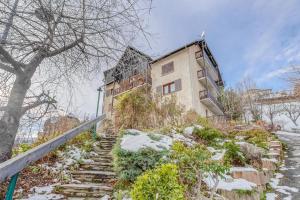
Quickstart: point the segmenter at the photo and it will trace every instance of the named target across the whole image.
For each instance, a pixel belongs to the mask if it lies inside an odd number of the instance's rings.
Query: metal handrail
[[[55,149],[64,144],[81,133],[91,128],[104,119],[105,119],[105,114],[104,114],[90,121],[86,122],[79,126],[73,129],[68,131],[57,137],[49,141],[23,153],[2,163],[0,163],[0,183],[11,177],[11,181],[9,185],[6,197],[6,200],[11,200],[12,198],[15,186],[18,176],[19,172],[31,164],[40,159]]]

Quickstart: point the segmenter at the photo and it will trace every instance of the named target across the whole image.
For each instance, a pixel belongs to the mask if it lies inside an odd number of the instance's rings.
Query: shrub
[[[202,129],[195,128],[193,132],[193,134],[202,140],[206,141],[206,143],[210,144],[214,144],[216,141],[216,139],[221,138],[223,137],[222,133],[216,129],[212,128],[208,128],[206,127]]]
[[[202,117],[198,117],[197,122],[198,123],[202,126],[206,128],[210,128],[213,127],[210,121],[206,118]]]
[[[164,164],[157,168],[149,171],[138,177],[136,182],[134,184],[132,189],[131,194],[133,200],[158,200],[156,199],[163,200],[184,200],[184,188],[179,182],[179,176],[177,166],[173,164]]]
[[[185,115],[183,117],[184,123],[187,125],[192,125],[198,122],[199,117],[198,112],[197,114],[194,110],[191,110],[187,111]]]
[[[205,174],[209,173],[213,176],[223,176],[228,169],[228,167],[216,161],[211,160],[211,153],[207,150],[205,146],[200,145],[196,145],[191,148],[187,147],[182,143],[177,142],[173,145],[172,150],[171,159],[175,162],[179,169],[181,179],[182,183],[186,185],[188,189],[188,196],[196,196],[199,200],[201,195],[201,190],[202,180]],[[213,195],[214,191],[213,189],[211,195]]]
[[[233,142],[226,142],[224,145],[224,146],[226,149],[226,151],[224,157],[224,163],[229,165],[233,165],[244,166],[246,162],[246,159],[240,149],[240,147]]]
[[[275,137],[269,132],[261,129],[251,129],[251,130],[236,132],[230,133],[234,136],[240,135],[241,136],[245,136],[245,140],[250,143],[257,145],[259,147],[266,149],[268,148],[268,140],[269,140]]]
[[[142,89],[137,89],[126,93],[120,96],[117,101],[116,106],[116,117],[117,115],[116,126],[118,128],[148,128],[152,127],[151,120],[149,120],[154,105],[150,95],[148,94],[144,88],[140,88]]]
[[[151,169],[153,169],[161,159],[166,153],[167,152],[161,151],[163,152],[156,151],[150,148],[148,148],[142,149],[136,152],[132,152],[125,150],[121,149],[119,144],[117,144],[114,149],[113,151],[114,161],[114,166],[115,170],[117,173],[120,181],[128,182],[132,182],[136,180],[136,177],[140,175],[145,171]]]

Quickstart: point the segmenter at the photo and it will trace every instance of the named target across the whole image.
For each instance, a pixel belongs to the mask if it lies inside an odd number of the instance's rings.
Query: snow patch
[[[171,149],[170,148],[173,142],[171,137],[159,134],[154,134],[153,132],[152,136],[157,137],[157,140],[147,134],[147,133],[133,129],[129,129],[125,131],[128,133],[121,138],[121,144],[120,144],[122,149],[135,152],[143,148],[151,148],[155,150],[160,151],[167,149]]]
[[[65,197],[62,195],[54,194],[52,193],[54,185],[48,185],[50,186],[38,187],[33,187],[30,191],[34,194],[29,194],[28,198],[22,199],[23,200],[57,200],[62,199]]]
[[[274,193],[266,193],[266,200],[276,200],[277,195]]]
[[[258,172],[255,168],[247,167],[233,167],[231,168],[230,169],[230,173],[235,172]]]
[[[230,176],[226,176],[225,175],[226,179],[224,179],[218,176],[219,182],[217,186],[217,189],[225,190],[229,191],[242,189],[240,190],[253,190],[257,185],[244,179],[234,179]],[[204,177],[204,182],[206,183],[209,188],[213,188],[215,184],[216,179],[215,181],[209,174],[205,179]]]

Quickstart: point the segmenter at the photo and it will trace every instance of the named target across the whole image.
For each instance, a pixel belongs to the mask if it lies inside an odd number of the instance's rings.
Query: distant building
[[[51,117],[45,121],[42,133],[39,133],[39,135],[49,135],[55,133],[63,133],[73,128],[74,128],[80,124],[80,120],[77,118],[71,115],[68,115],[64,116],[59,116]]]
[[[207,45],[206,41],[202,40],[190,43],[154,60],[150,57],[132,47],[127,48],[116,66],[104,72],[105,80],[104,111],[109,118],[113,118],[114,104],[119,95],[139,87],[148,87],[154,94],[159,96],[163,99],[168,97],[173,93],[177,98],[178,103],[184,105],[186,110],[194,110],[200,115],[205,117],[224,115],[222,107],[218,99],[220,93],[220,89],[224,86],[218,64]]]

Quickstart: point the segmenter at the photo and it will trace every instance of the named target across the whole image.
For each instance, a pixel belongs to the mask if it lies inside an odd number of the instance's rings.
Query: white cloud
[[[286,74],[294,72],[300,70],[300,66],[286,66],[288,67],[283,67],[270,72],[265,75],[258,80],[259,82],[263,82],[277,77],[280,77]]]

